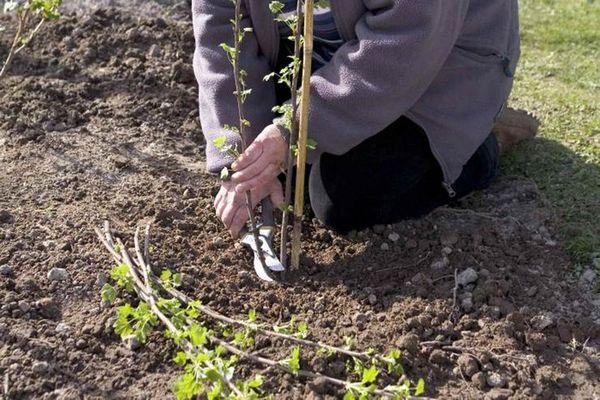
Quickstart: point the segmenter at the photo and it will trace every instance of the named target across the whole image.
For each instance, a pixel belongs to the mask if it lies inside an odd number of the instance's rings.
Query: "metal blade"
[[[272,241],[274,230],[274,225],[273,206],[269,200],[265,199],[262,203],[262,211],[263,223],[259,228],[259,233],[258,237],[264,258],[266,267],[270,270],[276,272],[281,272],[286,270],[277,257],[272,247]],[[258,252],[258,246],[255,240],[254,235],[247,231],[242,234],[242,243],[250,247],[254,254],[254,268],[258,276],[263,280],[271,282],[274,281],[262,265]]]

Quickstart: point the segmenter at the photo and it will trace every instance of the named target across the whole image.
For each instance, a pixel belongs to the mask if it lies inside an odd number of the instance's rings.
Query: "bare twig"
[[[457,299],[459,283],[458,282],[458,269],[455,269],[454,274],[454,278],[455,284],[453,290],[453,297],[452,312],[450,316],[452,320],[452,322],[456,322],[456,316],[458,313]]]
[[[9,374],[8,369],[5,373],[3,384],[3,389],[4,395],[8,397],[9,389],[10,388],[9,383],[10,385],[9,378]]]
[[[126,247],[120,239],[113,239],[108,223],[104,224],[104,232],[94,229],[100,241],[110,252],[116,262],[127,266],[134,283],[134,289],[140,299],[148,304],[152,311],[168,330],[175,334],[181,333],[180,331],[169,318],[160,309],[156,303],[155,291],[152,287],[152,283],[179,300],[184,304],[190,304],[190,299],[182,293],[176,290],[167,290],[159,279],[153,275],[148,265],[149,260],[144,257],[140,244],[140,228],[136,230],[134,241],[136,260],[132,259]],[[213,334],[208,335],[210,341],[222,346],[228,351],[249,361],[266,366],[270,369],[276,369],[282,372],[310,379],[323,379],[330,384],[342,387],[348,387],[352,382],[305,370],[294,372],[280,362],[242,350]],[[325,349],[350,356],[365,359],[370,357],[365,353],[361,353],[322,344],[299,338],[293,336],[265,330],[255,324],[235,320],[222,315],[205,306],[200,306],[196,308],[205,315],[228,324],[250,328],[251,330],[307,346]],[[183,350],[189,354],[194,354],[194,347],[187,340],[182,340],[181,345]],[[382,398],[392,398],[395,394],[380,388],[373,392]],[[241,395],[235,384],[222,376],[224,381],[235,394]],[[144,243],[148,242],[149,229],[146,229]],[[186,317],[186,324],[191,325],[193,321]],[[211,367],[209,360],[206,364]]]

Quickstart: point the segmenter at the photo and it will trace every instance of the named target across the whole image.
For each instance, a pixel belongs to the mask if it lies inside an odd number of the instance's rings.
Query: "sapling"
[[[31,41],[41,29],[44,24],[48,21],[58,19],[60,15],[58,9],[63,0],[9,0],[4,3],[4,12],[15,12],[17,20],[17,28],[10,48],[6,59],[0,71],[0,80],[4,77],[11,65],[15,56],[21,52]],[[0,32],[5,29],[0,25]]]
[[[135,256],[131,256],[126,246],[118,239],[114,240],[109,225],[105,223],[104,231],[96,230],[99,239],[109,251],[117,265],[111,272],[112,282],[106,284],[102,291],[104,295],[111,292],[111,300],[116,301],[112,293],[133,291],[140,301],[136,306],[126,303],[117,308],[117,319],[114,325],[116,331],[123,339],[134,335],[142,345],[149,340],[153,332],[162,324],[167,330],[165,334],[179,348],[173,361],[184,369],[184,374],[175,384],[174,390],[178,399],[206,398],[211,399],[245,399],[274,398],[262,392],[263,377],[259,374],[246,379],[239,379],[235,369],[241,359],[252,364],[307,379],[322,379],[329,385],[345,388],[347,400],[380,398],[403,399],[421,395],[425,386],[421,379],[415,386],[406,378],[399,363],[400,353],[395,349],[387,355],[379,355],[372,350],[360,352],[324,344],[308,339],[308,325],[293,318],[288,324],[273,328],[258,322],[256,311],[250,311],[246,320],[230,318],[188,297],[179,290],[180,280],[172,271],[163,270],[159,277],[151,270],[148,257],[149,228],[146,229],[143,252],[138,229],[134,238]],[[303,352],[310,347],[318,354],[335,355],[347,358],[350,368],[346,380],[303,369]],[[255,334],[266,335],[294,345],[286,358],[278,360],[257,354],[253,349]],[[381,387],[382,380],[394,383]]]
[[[299,122],[297,114],[298,112],[298,99],[299,95],[298,84],[300,74],[302,43],[302,14],[303,0],[298,0],[295,14],[285,18],[278,18],[278,21],[286,24],[292,33],[289,39],[293,41],[294,45],[294,52],[291,58],[290,64],[277,74],[274,73],[264,78],[268,79],[275,75],[279,75],[278,83],[287,85],[290,90],[290,103],[281,106],[277,106],[274,111],[278,112],[284,116],[285,128],[289,130],[289,145],[287,159],[285,184],[284,193],[284,205],[282,209],[281,237],[280,250],[280,260],[283,266],[287,266],[287,246],[289,234],[288,228],[290,212],[292,196],[292,177],[296,154],[295,155],[294,148],[298,138]],[[282,11],[284,4],[278,1],[274,1],[270,3],[270,9],[272,13],[276,14]]]
[[[295,269],[299,267],[301,247],[302,219],[304,208],[304,188],[308,138],[308,115],[310,100],[310,80],[312,68],[313,44],[313,24],[314,0],[306,0],[304,7],[304,49],[302,73],[302,93],[300,111],[300,115],[297,150],[296,169],[296,177],[294,209],[294,222],[292,242],[292,265]],[[287,178],[292,179],[289,175]]]
[[[218,149],[231,155],[236,158],[247,149],[246,130],[250,125],[250,121],[246,119],[243,105],[247,98],[251,93],[253,89],[246,87],[246,80],[247,72],[241,67],[240,62],[241,47],[245,34],[253,30],[250,28],[242,28],[242,20],[243,16],[241,10],[243,0],[231,0],[235,6],[234,17],[232,21],[234,43],[233,47],[225,43],[221,43],[220,46],[227,54],[229,60],[232,65],[235,85],[235,89],[234,94],[236,98],[238,111],[238,127],[225,126],[224,129],[234,132],[239,136],[241,149],[226,144],[226,140],[223,136],[216,139],[212,142]],[[250,191],[245,192],[245,200],[249,218],[250,230],[256,244],[258,256],[263,267],[266,268],[265,260],[262,248],[260,244],[259,235]],[[225,179],[229,177],[229,171],[225,167],[221,172],[221,178]]]
[[[315,149],[315,143],[308,138],[307,125],[308,106],[310,97],[309,86],[312,66],[313,28],[313,15],[314,1],[298,0],[295,14],[284,18],[280,16],[277,20],[286,24],[293,34],[288,38],[294,42],[294,52],[290,57],[292,61],[279,72],[268,75],[266,79],[277,76],[279,83],[287,85],[290,90],[290,101],[273,109],[282,115],[285,127],[290,133],[288,155],[286,169],[285,191],[281,235],[280,260],[283,266],[287,266],[287,246],[289,235],[288,229],[290,212],[294,212],[294,224],[292,252],[292,263],[296,268],[299,263],[299,259],[301,228],[301,220],[303,211],[304,181],[306,154],[307,149]],[[297,165],[296,186],[296,195],[293,207],[291,204],[292,198],[292,175],[295,164]],[[269,4],[271,11],[276,14],[282,11],[284,4],[278,1],[274,1]],[[303,76],[302,89],[298,89],[299,77]],[[304,49],[304,57],[302,62],[301,55]],[[319,7],[328,5],[319,3]],[[300,183],[303,187],[298,189]]]

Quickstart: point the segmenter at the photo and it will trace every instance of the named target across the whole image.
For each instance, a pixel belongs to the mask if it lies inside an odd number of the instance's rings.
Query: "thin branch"
[[[23,40],[23,44],[15,51],[15,55],[20,53],[29,43],[39,31],[42,27],[46,20],[45,19],[41,19],[32,32],[28,35],[27,39]]]
[[[244,85],[242,81],[240,61],[241,45],[241,38],[243,34],[241,26],[242,15],[241,10],[241,5],[243,0],[236,0],[235,4],[234,27],[234,49],[233,66],[234,70],[235,94],[238,109],[239,127],[239,132],[242,148],[240,154],[246,150],[247,146],[245,130],[246,126],[246,121],[243,107]],[[266,263],[260,240],[250,191],[245,192],[245,200],[248,213],[251,231],[255,242],[259,259],[263,268],[267,269]]]
[[[0,71],[0,80],[6,74],[16,54],[18,44],[25,29],[28,22],[31,11],[29,8],[23,14],[19,15],[19,22],[17,30],[7,57],[1,70]]]
[[[104,233],[96,228],[95,231],[100,241],[109,251],[117,263],[122,263],[128,266],[129,273],[134,282],[134,288],[140,299],[148,304],[152,311],[171,333],[176,334],[181,332],[169,318],[159,308],[156,303],[155,291],[150,284],[155,283],[159,288],[170,294],[184,304],[190,304],[190,298],[175,289],[167,289],[161,281],[153,274],[148,265],[148,259],[144,257],[140,244],[139,234],[141,229],[137,229],[134,239],[134,243],[137,262],[134,262],[128,252],[127,248],[120,239],[113,239],[108,223],[104,223]],[[282,372],[310,379],[320,378],[331,384],[345,388],[352,384],[351,382],[304,370],[300,370],[296,374],[284,365],[277,361],[244,351],[213,334],[209,334],[208,338],[213,342],[224,347],[228,351],[249,361],[276,369]],[[202,305],[196,308],[205,315],[212,318],[231,325],[245,327],[257,332],[303,345],[330,350],[342,354],[363,359],[371,357],[365,353],[361,353],[326,345],[284,334],[265,330],[257,325],[243,321],[238,321],[222,315],[207,307]],[[235,385],[225,377],[220,377],[237,396],[244,396]],[[188,354],[194,354],[194,347],[186,340],[182,340],[181,347]],[[381,389],[376,389],[373,393],[382,397],[393,397],[394,393]],[[148,227],[145,231],[144,243],[148,243],[149,231]],[[190,326],[193,322],[186,316],[185,323]],[[214,368],[210,361],[206,361],[207,366]],[[116,245],[121,250],[117,251]],[[417,399],[416,396],[409,399]],[[426,399],[419,396],[418,399]]]

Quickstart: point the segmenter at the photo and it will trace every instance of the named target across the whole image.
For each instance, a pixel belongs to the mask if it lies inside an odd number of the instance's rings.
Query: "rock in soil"
[[[0,266],[0,275],[5,276],[7,277],[12,276],[13,272],[12,268],[7,264],[3,264],[5,265]]]
[[[48,362],[42,361],[38,361],[33,363],[32,368],[32,372],[36,375],[43,375],[50,371],[50,366]]]
[[[54,267],[56,268],[53,268],[48,272],[47,277],[50,281],[56,281],[58,282],[67,280],[69,278],[69,274],[66,269],[62,268]]]
[[[388,239],[392,242],[396,242],[400,239],[400,235],[398,233],[394,232],[393,232],[388,235]]]
[[[464,287],[472,283],[475,283],[478,279],[478,273],[472,268],[467,268],[467,269],[463,271],[458,274],[457,279],[458,284]]]
[[[126,346],[129,350],[134,351],[140,348],[141,344],[135,335],[131,335],[123,339],[124,342]]]
[[[486,381],[489,386],[493,388],[502,388],[507,385],[507,380],[503,376],[498,373],[493,372],[487,375]]]

